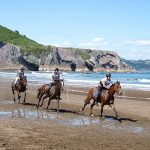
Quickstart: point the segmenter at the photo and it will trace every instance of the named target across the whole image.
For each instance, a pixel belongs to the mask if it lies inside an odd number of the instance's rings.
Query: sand
[[[62,99],[60,103],[60,112],[61,113],[57,114],[56,110],[57,103],[53,100],[47,112],[46,108],[47,104],[47,100],[45,100],[43,107],[38,109],[36,108],[37,100],[36,96],[39,86],[30,84],[28,84],[27,96],[25,104],[16,102],[15,104],[13,101],[13,96],[10,87],[12,80],[5,81],[1,78],[0,81],[0,149],[47,149],[61,150],[65,149],[70,150],[93,150],[97,149],[108,150],[132,150],[136,149],[141,150],[146,150],[150,149],[150,126],[149,128],[150,120],[150,103],[149,99],[150,92],[146,91],[126,90],[125,95],[127,97],[120,97],[116,96],[115,101],[115,106],[121,118],[122,122],[117,121],[113,112],[108,106],[105,107],[104,112],[104,118],[99,120],[100,107],[95,106],[93,113],[96,117],[92,118],[89,116],[90,110],[90,105],[86,107],[84,112],[79,111],[82,106],[87,92],[89,88],[73,87],[67,87],[65,86],[62,92]]]

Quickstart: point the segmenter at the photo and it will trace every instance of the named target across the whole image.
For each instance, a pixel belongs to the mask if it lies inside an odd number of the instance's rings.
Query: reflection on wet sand
[[[59,114],[57,113],[54,114],[51,112],[36,110],[32,110],[25,108],[20,108],[10,111],[1,111],[0,113],[0,117],[7,118],[17,118],[34,119],[43,119],[48,121],[52,120],[61,125],[74,126],[86,126],[99,125],[104,128],[110,129],[111,130],[122,131],[139,134],[144,132],[145,134],[146,132],[150,133],[150,129],[146,129],[142,127],[136,126],[135,124],[129,125],[122,124],[110,117],[107,117],[102,120],[98,118],[91,118],[91,117],[75,115],[70,117],[70,116],[67,117],[60,113]]]
[[[12,113],[11,117],[20,117],[32,119],[44,119],[48,120],[55,119],[57,115],[51,114],[47,113],[49,112],[43,111],[33,111],[23,108],[21,109],[17,109],[16,111],[16,109],[12,111]]]
[[[32,119],[39,119],[49,121],[53,121],[61,125],[76,126],[90,126],[97,125],[102,127],[105,128],[118,131],[119,132],[123,132],[121,131],[135,133],[137,134],[142,133],[150,133],[150,128],[147,128],[141,127],[134,123],[132,123],[137,121],[126,118],[122,118],[122,120],[130,121],[131,123],[126,124],[124,123],[120,123],[114,118],[110,116],[106,116],[102,119],[89,117],[87,116],[80,115],[74,112],[69,112],[65,110],[64,113],[58,113],[49,111],[41,110],[36,110],[38,109],[31,110],[30,108],[26,108],[21,106],[21,107],[13,109],[10,111],[0,111],[0,117],[3,118],[15,118]],[[4,103],[9,103],[9,101],[1,101],[2,105]],[[74,113],[71,116],[66,114],[65,111],[69,114]]]

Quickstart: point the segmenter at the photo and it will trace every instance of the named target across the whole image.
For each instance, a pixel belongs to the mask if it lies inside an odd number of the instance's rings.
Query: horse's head
[[[28,85],[27,84],[27,79],[25,75],[23,78],[22,77],[20,83],[24,86]]]
[[[62,88],[62,81],[60,80],[56,80],[55,83],[56,87],[60,89]]]
[[[117,81],[117,82],[113,84],[114,93],[115,91],[116,93],[121,95],[121,86],[119,81]]]

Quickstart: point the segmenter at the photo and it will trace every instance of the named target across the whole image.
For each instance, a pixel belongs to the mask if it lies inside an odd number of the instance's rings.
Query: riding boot
[[[98,101],[96,98],[95,105],[98,106],[99,106]]]
[[[101,86],[98,86],[98,93],[95,103],[95,105],[99,106],[98,102],[101,103],[101,100],[100,100],[102,88]]]

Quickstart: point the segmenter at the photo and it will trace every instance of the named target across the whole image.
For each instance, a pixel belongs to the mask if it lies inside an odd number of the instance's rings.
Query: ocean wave
[[[150,79],[138,79],[139,82],[146,83],[150,83]]]
[[[123,87],[121,88],[126,89],[133,89],[146,90],[150,90],[150,84],[130,84],[124,83],[120,85]]]

